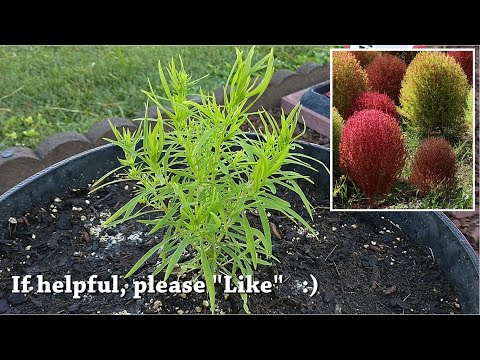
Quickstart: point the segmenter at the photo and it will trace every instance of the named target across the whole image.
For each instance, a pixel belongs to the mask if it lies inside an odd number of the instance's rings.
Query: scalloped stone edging
[[[108,142],[103,138],[113,138],[108,119],[95,123],[85,134],[74,132],[64,132],[55,134],[46,138],[34,149],[23,147],[13,147],[0,151],[0,195],[4,192],[23,180],[52,164],[89,149],[103,145]],[[291,93],[327,80],[329,76],[329,66],[312,63],[307,63],[297,68],[296,72],[285,70],[276,71],[268,87],[251,110],[254,111],[260,108],[270,109],[280,106],[282,97]],[[119,129],[126,128],[134,131],[139,125],[130,119],[120,118],[114,118],[109,120]],[[149,118],[157,118],[157,106],[151,106],[147,109]],[[223,86],[214,92],[218,103],[223,103]],[[200,97],[192,97],[192,101],[200,101]],[[138,117],[142,118],[146,115],[143,110]]]
[[[103,120],[93,126],[85,135],[75,132],[64,132],[55,134],[48,137],[38,144],[34,150],[26,147],[16,147],[8,148],[0,152],[0,195],[4,192],[18,183],[41,170],[57,162],[65,159],[71,156],[89,149],[105,144],[106,142],[103,138],[111,138],[113,135],[108,120]],[[112,123],[120,129],[126,127],[134,130],[135,126],[130,120],[121,118],[111,119]]]

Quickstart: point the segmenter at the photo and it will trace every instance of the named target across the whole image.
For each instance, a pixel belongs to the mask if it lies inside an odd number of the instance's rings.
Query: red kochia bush
[[[394,103],[393,100],[386,95],[377,92],[369,91],[357,97],[354,103],[354,111],[357,111],[369,109],[374,109],[382,111],[387,114],[391,115],[393,117],[398,120],[398,116],[399,116]]]
[[[469,84],[472,85],[473,75],[473,52],[471,51],[448,51],[447,54],[454,58],[460,65],[465,73],[467,77]]]
[[[405,163],[406,151],[404,138],[397,120],[391,116],[379,110],[362,110],[351,116],[344,127],[339,148],[340,158],[340,165],[343,172],[353,180],[369,199],[370,204],[374,204],[376,196],[387,193],[400,173]]]
[[[386,54],[382,54],[382,55],[375,57],[371,63],[367,66],[366,71],[368,76],[369,86],[371,90],[386,94],[395,101],[397,101],[400,93],[401,83],[406,71],[407,66],[404,61],[394,55]]]
[[[410,183],[424,195],[435,188],[440,187],[446,189],[452,189],[455,183],[456,159],[453,149],[446,139],[435,137],[431,137],[423,141],[420,145],[415,154],[410,176],[409,179]]]

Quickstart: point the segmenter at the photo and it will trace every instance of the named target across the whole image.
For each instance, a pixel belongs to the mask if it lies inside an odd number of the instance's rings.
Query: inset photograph
[[[332,121],[331,210],[395,209],[418,210],[474,210],[474,204],[474,53],[474,49],[381,51],[375,50],[346,50],[332,49],[331,60],[331,117]]]

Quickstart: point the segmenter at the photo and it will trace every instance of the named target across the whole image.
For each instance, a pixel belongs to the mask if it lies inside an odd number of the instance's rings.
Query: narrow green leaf
[[[246,271],[243,265],[243,263],[240,259],[228,246],[225,246],[221,248],[234,260],[234,264],[235,264],[239,267],[242,274],[246,274]]]
[[[267,266],[271,266],[272,264],[271,262],[264,260],[260,258],[257,259],[258,264]]]
[[[188,236],[182,240],[173,254],[170,258],[166,271],[164,278],[164,280],[167,280],[172,271],[174,267],[178,262],[186,247],[189,243],[190,239]]]
[[[248,295],[245,293],[240,293],[240,295],[243,301],[243,307],[244,311],[248,314],[250,314],[249,308],[248,305]]]
[[[307,199],[303,191],[294,180],[290,180],[290,183],[284,182],[278,182],[282,185],[296,193],[301,199],[306,209],[309,214],[311,219],[313,219],[313,215],[311,209],[312,209],[312,205],[311,204]]]
[[[107,187],[113,184],[123,182],[130,180],[126,178],[119,178],[121,179],[114,180],[107,182],[106,182],[101,185],[97,185],[97,187],[89,192],[89,194],[99,190],[105,187]],[[99,181],[98,184],[100,183]]]
[[[271,230],[270,227],[267,215],[265,209],[262,204],[258,203],[257,202],[257,207],[258,211],[261,221],[264,234],[263,243],[264,246],[268,255],[271,256],[272,252]]]
[[[160,273],[168,264],[169,262],[169,258],[167,258],[167,259],[157,266],[157,267],[152,274],[154,277]]]
[[[229,174],[229,172],[228,167],[224,164],[222,160],[219,160],[218,163],[219,167],[222,172],[223,173],[227,175]]]
[[[172,97],[171,91],[163,71],[162,65],[160,60],[159,59],[158,66],[158,70],[160,79],[164,90],[169,99]],[[173,62],[173,59],[172,60]]]
[[[200,246],[201,258],[202,268],[204,273],[204,277],[206,282],[207,288],[207,290],[209,294],[210,304],[210,308],[213,315],[215,308],[215,290],[212,271],[208,260],[205,254],[205,252],[203,248],[203,245]]]
[[[131,213],[134,209],[137,204],[146,196],[145,192],[141,192],[141,193],[133,198],[112,215],[103,223],[103,226],[108,226],[112,224],[116,219],[123,215],[123,221],[127,220],[127,218]]]
[[[93,182],[95,183],[91,186],[92,190],[88,193],[90,194],[95,191],[96,191],[98,186],[107,178],[119,170],[123,168],[124,168],[124,166],[120,166],[108,172],[97,180],[97,181]]]
[[[170,239],[164,239],[164,240],[153,247],[138,260],[135,264],[125,276],[124,278],[127,278],[134,274],[153,254],[162,248],[162,246]]]
[[[211,211],[209,212],[212,219],[214,223],[217,228],[220,228],[221,224],[222,224],[221,221],[216,214],[215,214]]]
[[[253,237],[252,228],[251,228],[247,218],[246,219],[246,215],[242,215],[244,216],[241,216],[242,222],[243,227],[245,231],[247,248],[251,254],[253,265],[256,270],[257,267],[257,257],[255,249],[255,245]]]
[[[173,216],[177,211],[180,206],[180,204],[176,204],[169,209],[162,218],[158,220],[155,226],[150,230],[149,234],[153,234],[154,233],[166,225],[167,222],[172,219]]]
[[[204,134],[203,135],[197,143],[194,150],[194,154],[200,154],[202,148],[205,143],[212,135],[216,130],[217,132],[218,127],[213,127],[210,129]]]

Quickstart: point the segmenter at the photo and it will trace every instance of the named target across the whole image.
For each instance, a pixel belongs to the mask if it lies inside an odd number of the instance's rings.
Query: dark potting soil
[[[34,208],[27,214],[16,214],[17,224],[11,224],[11,238],[0,241],[0,313],[103,313],[128,314],[151,313],[209,313],[208,294],[176,294],[146,293],[139,299],[134,299],[132,279],[128,284],[122,277],[143,254],[161,239],[162,234],[148,235],[148,228],[134,220],[107,230],[100,226],[100,221],[106,219],[132,196],[133,184],[114,185],[89,195],[87,189],[74,189],[62,199],[52,199],[51,205]],[[282,275],[284,281],[274,286],[271,293],[249,295],[249,308],[252,313],[401,313],[461,313],[461,304],[437,267],[431,253],[408,241],[402,232],[392,223],[379,215],[374,217],[365,213],[328,212],[328,194],[306,184],[302,184],[308,197],[316,208],[312,225],[318,232],[318,239],[272,211],[270,218],[273,229],[273,252],[279,261],[270,266],[259,266],[254,279],[274,282],[274,275]],[[37,274],[52,283],[59,280],[65,282],[65,275],[71,275],[71,281],[87,281],[90,276],[98,274],[98,280],[110,280],[112,275],[119,275],[119,288],[125,291],[123,298],[118,294],[82,293],[79,299],[73,299],[71,293],[40,293],[33,291],[25,295],[12,292],[13,285],[12,276],[32,275],[32,286],[37,289]],[[222,285],[217,284],[217,313],[243,313],[242,302],[238,294],[223,294]],[[306,217],[306,213],[297,196],[279,189],[281,197],[291,202],[296,210]],[[152,257],[147,266],[133,277],[134,281],[144,280],[154,268],[156,260]],[[318,291],[311,297],[313,283],[310,274],[318,281]],[[260,226],[260,220],[251,214],[250,221]],[[173,274],[169,281],[177,280]],[[190,279],[188,275],[180,281]]]

